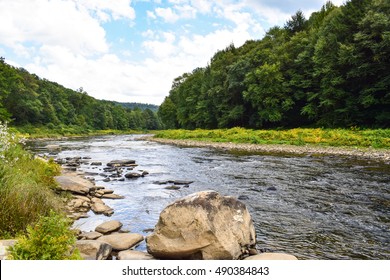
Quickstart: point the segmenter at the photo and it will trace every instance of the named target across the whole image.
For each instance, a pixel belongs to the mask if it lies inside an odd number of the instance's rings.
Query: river
[[[119,220],[124,224],[123,228],[146,236],[149,229],[153,229],[163,208],[176,199],[201,190],[215,190],[222,194],[238,197],[246,204],[253,218],[257,235],[257,246],[261,251],[290,253],[302,259],[390,259],[390,165],[376,161],[360,160],[348,157],[324,156],[303,156],[263,154],[236,153],[206,148],[184,148],[142,140],[141,135],[119,135],[60,140],[38,141],[30,144],[33,151],[42,154],[49,154],[41,148],[51,143],[60,145],[62,150],[53,157],[63,158],[79,156],[92,158],[78,168],[95,179],[96,184],[114,190],[116,194],[123,195],[125,199],[104,201],[116,212],[110,217],[89,213],[90,217],[76,221],[74,225],[85,231],[93,230],[101,222],[113,219]],[[100,175],[107,162],[117,159],[134,159],[138,165],[136,171],[145,170],[150,173],[145,177],[120,181],[103,182],[104,177]],[[182,187],[178,190],[169,190],[164,188],[173,184],[159,184],[155,183],[170,180],[184,180],[195,181],[187,187]],[[90,166],[93,161],[101,161],[103,166]],[[146,250],[144,242],[139,249]]]

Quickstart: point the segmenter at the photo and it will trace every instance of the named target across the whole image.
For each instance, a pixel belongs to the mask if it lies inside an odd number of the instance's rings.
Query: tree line
[[[228,128],[237,126],[250,128],[309,127],[388,127],[390,121],[390,2],[386,0],[351,0],[338,7],[329,2],[307,19],[300,10],[282,27],[272,27],[265,35],[263,39],[247,41],[243,46],[236,48],[233,44],[215,54],[206,67],[197,68],[190,73],[185,73],[174,80],[169,94],[159,108],[158,114],[167,128]]]
[[[63,125],[75,125],[86,128],[93,129],[116,129],[120,130],[131,129],[159,129],[161,126],[161,122],[155,112],[149,108],[142,110],[136,107],[132,109],[124,107],[119,103],[110,101],[98,100],[90,96],[81,88],[75,91],[67,88],[57,83],[44,79],[39,78],[36,74],[31,74],[23,68],[17,68],[5,63],[4,58],[0,58],[0,121],[5,122],[10,122],[15,126],[31,124],[32,125],[45,125],[49,127],[55,127]]]

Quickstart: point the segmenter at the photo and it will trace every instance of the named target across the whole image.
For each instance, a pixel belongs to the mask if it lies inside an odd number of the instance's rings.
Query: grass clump
[[[70,228],[70,220],[51,210],[48,216],[42,216],[34,226],[29,225],[27,228],[27,235],[19,238],[17,242],[9,251],[10,255],[10,259],[17,260],[72,260],[81,259],[80,253],[74,246],[76,239],[76,235]]]
[[[185,139],[202,141],[221,142],[246,143],[257,144],[278,144],[301,145],[312,145],[329,146],[346,147],[369,148],[382,148],[386,149],[390,148],[390,129],[358,129],[354,127],[350,129],[345,129],[299,128],[284,130],[255,130],[236,127],[237,128],[226,129],[204,130],[205,129],[187,130],[180,129],[160,131],[154,135],[158,138],[175,139]]]
[[[51,210],[60,211],[61,202],[59,198],[55,193],[56,184],[54,176],[59,174],[60,170],[58,165],[51,161],[47,162],[41,159],[35,157],[30,153],[23,149],[22,145],[15,135],[9,132],[6,125],[0,123],[0,238],[9,238],[25,232],[28,225],[34,224],[42,216],[47,216]]]

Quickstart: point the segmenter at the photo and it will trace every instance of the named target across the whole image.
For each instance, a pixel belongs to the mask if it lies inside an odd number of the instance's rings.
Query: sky
[[[225,48],[232,43],[238,48],[250,39],[261,39],[267,30],[275,25],[282,26],[296,11],[302,10],[307,19],[312,12],[319,10],[327,1],[323,0],[222,0],[215,1],[200,0],[0,0],[0,55],[7,63],[17,67],[22,67],[38,76],[58,83],[75,90],[81,87],[91,96],[100,99],[128,102],[137,102],[160,105],[169,93],[173,79],[198,67],[205,67],[216,52]],[[332,0],[335,5],[344,4],[344,0]]]

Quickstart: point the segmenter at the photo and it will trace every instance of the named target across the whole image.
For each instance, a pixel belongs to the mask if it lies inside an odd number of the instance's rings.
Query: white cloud
[[[206,0],[191,0],[191,3],[193,7],[197,9],[200,13],[209,13],[211,10],[212,5],[212,1]]]
[[[155,14],[160,17],[164,19],[167,22],[172,23],[176,22],[179,18],[179,17],[170,7],[168,8],[156,8],[155,10]]]
[[[76,2],[78,6],[82,6],[90,10],[95,11],[101,20],[106,21],[110,20],[110,14],[115,21],[122,18],[126,18],[132,20],[135,18],[135,12],[131,5],[131,0],[117,0],[113,1],[103,0],[79,0]]]
[[[157,19],[157,17],[154,13],[153,11],[147,11],[147,17],[153,19]]]
[[[103,53],[108,51],[108,46],[105,37],[105,31],[94,18],[93,18],[86,12],[77,8],[73,1],[56,1],[34,0],[27,1],[17,0],[2,0],[0,3],[0,43],[12,48],[18,48],[18,45],[23,43],[58,45],[64,46],[76,53],[89,54]]]

